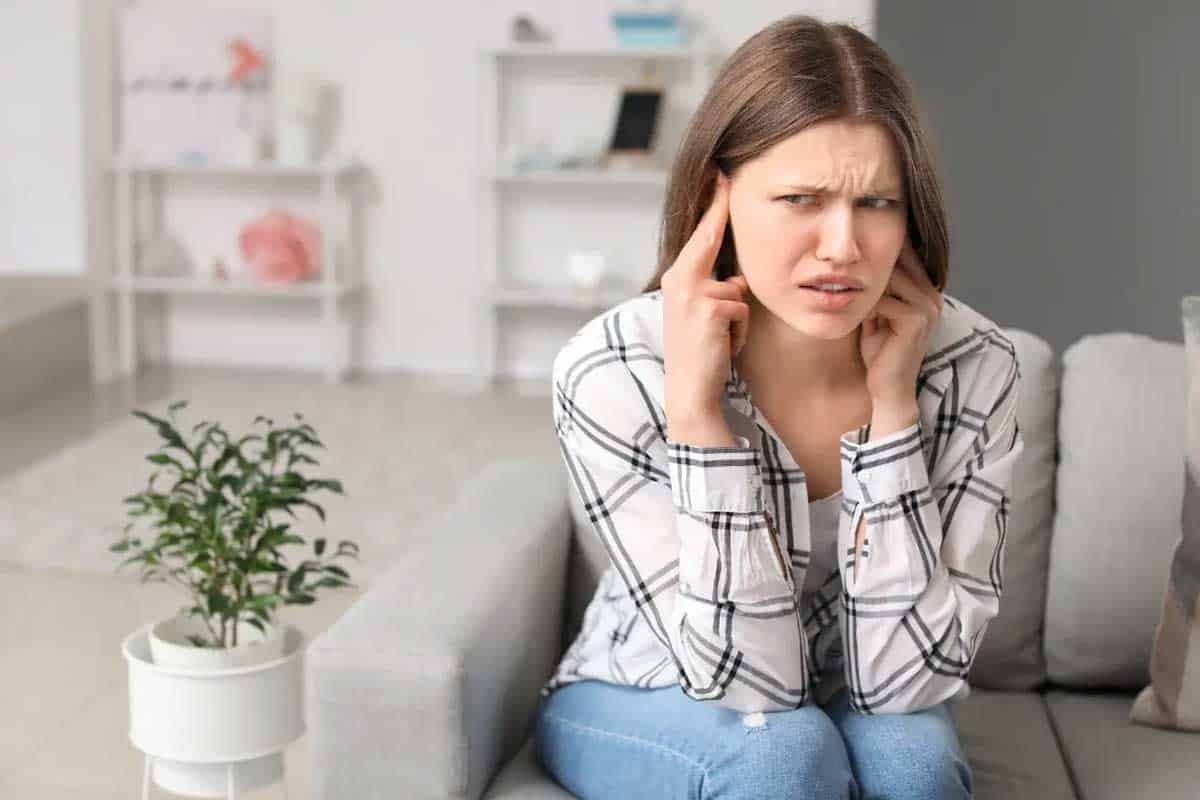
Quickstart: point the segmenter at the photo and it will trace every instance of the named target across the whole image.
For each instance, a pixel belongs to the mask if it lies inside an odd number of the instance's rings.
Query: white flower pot
[[[225,797],[232,787],[238,793],[251,791],[283,780],[283,750],[305,733],[303,669],[304,634],[293,625],[277,626],[266,638],[250,626],[246,645],[231,649],[197,648],[178,637],[191,624],[179,618],[146,625],[126,637],[121,648],[128,665],[131,743],[147,755],[154,782],[163,789],[187,797]]]
[[[278,625],[268,625],[266,634],[244,621],[239,622],[237,634],[238,646],[229,648],[196,647],[187,639],[187,635],[196,635],[208,640],[212,639],[202,619],[196,616],[185,616],[181,614],[153,625],[149,633],[151,653],[154,664],[198,670],[217,670],[252,665],[281,657],[283,650],[283,628]]]

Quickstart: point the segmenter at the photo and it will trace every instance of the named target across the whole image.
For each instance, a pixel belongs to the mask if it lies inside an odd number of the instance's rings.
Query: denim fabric
[[[844,688],[823,706],[814,704],[787,711],[747,714],[688,698],[678,686],[650,689],[585,679],[560,688],[540,702],[534,732],[535,753],[544,769],[564,788],[582,800],[727,800],[909,798],[936,800],[971,797],[973,777],[945,703],[915,713],[867,715],[850,709]]]

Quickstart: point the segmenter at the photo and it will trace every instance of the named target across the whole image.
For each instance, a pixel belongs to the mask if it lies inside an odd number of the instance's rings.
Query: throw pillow
[[[1138,694],[1131,708],[1130,721],[1139,724],[1182,730],[1200,731],[1200,294],[1182,298],[1182,311],[1187,394],[1183,500],[1181,514],[1181,539],[1174,553],[1149,666],[1151,683]]]

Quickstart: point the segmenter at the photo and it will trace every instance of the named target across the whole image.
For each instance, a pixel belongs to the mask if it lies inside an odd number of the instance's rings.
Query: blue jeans
[[[565,685],[541,700],[535,721],[534,744],[540,764],[561,786],[582,800],[732,800],[743,798],[787,800],[849,798],[918,798],[928,800],[971,797],[973,777],[945,703],[916,713],[868,715],[850,709],[845,688],[822,706],[813,704],[787,711],[750,715],[688,698],[678,686],[650,690],[588,679]]]

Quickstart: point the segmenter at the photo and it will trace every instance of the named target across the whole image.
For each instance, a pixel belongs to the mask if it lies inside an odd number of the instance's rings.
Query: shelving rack
[[[666,169],[549,169],[515,173],[501,158],[502,134],[498,127],[503,115],[501,103],[505,66],[521,61],[571,63],[584,67],[597,61],[615,59],[642,63],[643,71],[650,74],[660,63],[686,64],[690,78],[688,93],[695,103],[713,78],[718,51],[707,45],[659,47],[588,46],[565,47],[540,43],[491,46],[480,49],[482,123],[479,170],[483,187],[480,208],[480,256],[487,316],[484,347],[486,376],[491,382],[498,378],[498,352],[504,312],[512,309],[537,310],[564,310],[595,314],[639,293],[642,283],[609,279],[594,290],[582,291],[563,277],[532,281],[515,281],[500,266],[498,234],[500,207],[508,189],[523,186],[627,187],[652,190],[651,198],[660,200],[668,178]]]
[[[117,270],[107,283],[118,299],[118,336],[121,373],[133,376],[139,367],[135,301],[138,295],[211,295],[288,298],[318,301],[328,349],[323,374],[328,383],[340,382],[350,370],[350,355],[338,353],[338,329],[343,304],[350,306],[356,324],[361,324],[360,309],[348,302],[360,299],[365,285],[353,235],[338,223],[338,202],[351,193],[339,194],[339,187],[363,171],[363,165],[352,158],[299,166],[267,162],[252,165],[148,163],[118,156],[109,163],[116,183],[117,239]],[[268,284],[245,278],[174,277],[139,274],[137,247],[139,229],[137,204],[143,190],[154,205],[162,199],[161,179],[166,176],[219,176],[235,179],[294,177],[316,180],[319,189],[322,250],[322,269],[318,279],[284,284]],[[353,199],[346,228],[353,229]]]

